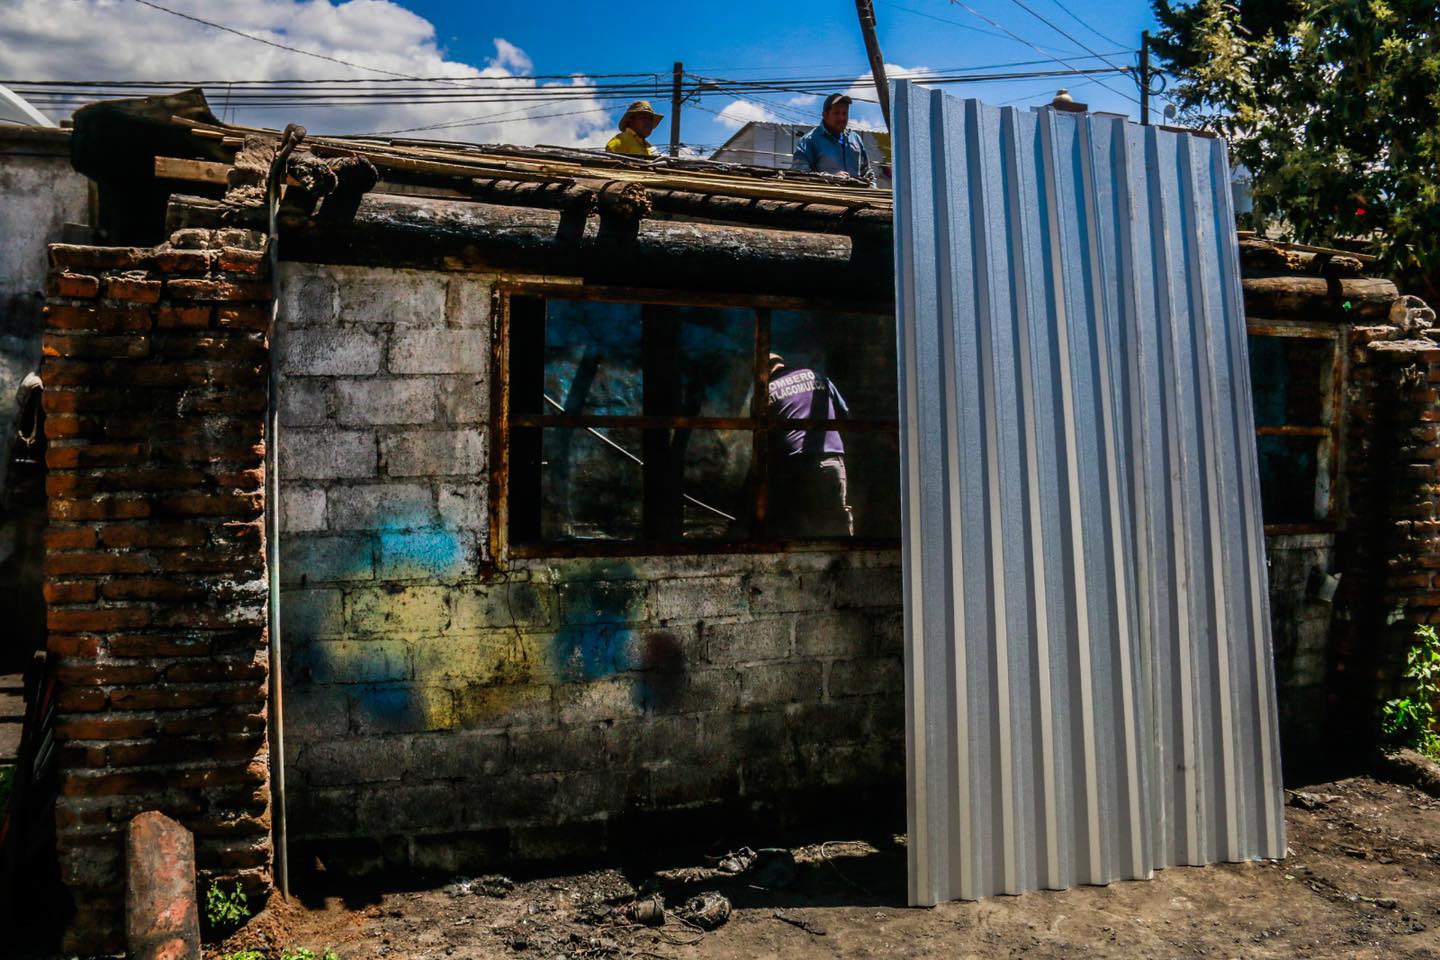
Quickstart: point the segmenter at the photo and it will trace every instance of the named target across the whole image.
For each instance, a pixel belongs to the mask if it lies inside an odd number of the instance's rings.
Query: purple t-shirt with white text
[[[784,369],[769,384],[769,407],[772,416],[787,419],[835,419],[848,416],[849,410],[834,383],[807,368]],[[786,455],[791,456],[807,453],[843,454],[844,448],[839,431],[790,430],[784,434],[782,446]]]

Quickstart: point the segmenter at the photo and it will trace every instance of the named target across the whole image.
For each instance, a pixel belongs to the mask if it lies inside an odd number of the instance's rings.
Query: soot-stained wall
[[[712,809],[785,810],[801,797],[854,795],[875,786],[898,802],[904,759],[901,590],[897,551],[513,561],[499,573],[487,572],[491,294],[487,278],[474,275],[290,264],[281,275],[281,557],[288,795],[291,836],[329,861],[453,870],[516,859],[538,860],[593,852],[672,813]]]

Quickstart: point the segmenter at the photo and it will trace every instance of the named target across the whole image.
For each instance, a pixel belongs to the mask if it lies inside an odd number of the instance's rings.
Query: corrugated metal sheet
[[[1237,254],[1224,142],[1094,116],[992,107],[900,82],[895,92],[897,278],[905,561],[910,900],[917,904],[1149,876],[1159,866],[1284,855],[1282,800],[1258,482]]]

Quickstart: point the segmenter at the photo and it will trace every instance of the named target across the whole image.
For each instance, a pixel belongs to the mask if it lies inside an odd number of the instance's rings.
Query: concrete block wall
[[[487,277],[295,264],[282,271],[282,620],[286,657],[287,778],[291,836],[330,862],[452,870],[589,853],[613,843],[622,825],[659,814],[715,809],[783,809],[789,800],[881,787],[899,800],[904,767],[901,590],[898,552],[853,552],[514,561],[498,573],[487,566],[486,478],[489,465],[490,288]]]

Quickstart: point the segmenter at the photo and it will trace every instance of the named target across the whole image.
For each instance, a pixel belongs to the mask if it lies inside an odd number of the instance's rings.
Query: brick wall
[[[613,844],[636,821],[647,831],[701,809],[781,810],[799,798],[876,787],[899,809],[904,759],[899,556],[894,552],[523,561],[498,574],[485,574],[491,295],[486,277],[287,264],[281,282],[282,627],[286,656],[287,793],[291,837],[316,848],[325,862],[461,870],[496,861],[580,855]]]
[[[257,891],[268,886],[271,863],[266,725],[266,583],[262,551],[263,421],[270,291],[256,234],[233,231],[184,231],[158,249],[54,246],[44,348],[49,515],[45,569],[49,663],[59,687],[55,730],[60,778],[55,817],[62,878],[77,906],[65,949],[78,952],[112,950],[122,944],[123,830],[129,818],[144,810],[162,810],[194,830],[201,872],[239,877]]]
[[[1393,326],[1369,326],[1351,330],[1350,376],[1347,385],[1346,476],[1349,487],[1348,529],[1341,541],[1346,620],[1336,632],[1331,665],[1334,677],[1327,716],[1335,742],[1362,749],[1373,743],[1382,702],[1398,693],[1408,648],[1417,625],[1440,623],[1440,410],[1440,345],[1428,339],[1407,339]]]

